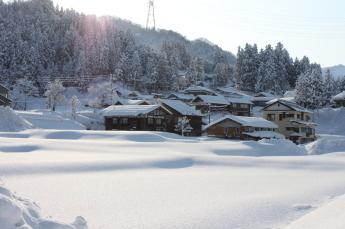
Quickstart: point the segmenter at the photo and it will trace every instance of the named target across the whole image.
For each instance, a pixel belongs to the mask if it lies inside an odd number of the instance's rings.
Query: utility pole
[[[155,12],[154,0],[149,0],[149,6],[147,20],[146,25],[146,29],[151,29],[155,30],[156,29]]]

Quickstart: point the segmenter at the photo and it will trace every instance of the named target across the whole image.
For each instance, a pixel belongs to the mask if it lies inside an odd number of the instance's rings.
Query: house
[[[256,94],[252,97],[252,101],[254,105],[255,106],[259,106],[263,107],[267,105],[267,101],[268,102],[276,98],[274,95],[266,92],[261,92]]]
[[[213,112],[220,111],[225,111],[230,113],[231,114],[241,116],[250,116],[251,114],[252,102],[248,99],[244,97],[238,98],[226,97],[219,95],[217,96],[199,95],[192,102],[193,105],[199,110],[203,113]]]
[[[190,126],[192,127],[192,130],[186,135],[193,136],[200,136],[202,133],[202,115],[199,111],[183,102],[178,100],[160,100],[161,103],[163,107],[164,107],[171,112],[173,117],[172,118],[173,125],[169,125],[170,129],[167,131],[170,132],[177,133],[174,128],[177,123],[179,118],[186,117],[188,118]]]
[[[344,92],[337,94],[339,95],[334,96],[332,100],[333,100],[337,108],[338,107],[345,107],[345,91],[342,91]]]
[[[209,136],[224,138],[228,138],[246,140],[258,140],[266,138],[285,138],[280,134],[276,132],[278,126],[274,123],[262,118],[258,117],[245,117],[241,116],[227,115],[222,118],[211,123],[203,128],[203,131]]]
[[[217,94],[216,92],[212,91],[212,90],[205,87],[199,86],[192,86],[184,90],[184,93],[187,94],[196,96],[199,95],[209,95],[216,96]]]
[[[194,96],[189,94],[179,93],[172,93],[166,97],[168,98],[166,99],[175,100],[180,100],[184,102],[191,102],[194,98]]]
[[[7,106],[11,105],[11,101],[12,102],[9,98],[9,89],[8,89],[5,87],[1,85],[0,86],[0,106]]]
[[[191,103],[196,107],[196,109],[201,111],[202,113],[206,113],[216,111],[226,111],[230,103],[229,102],[224,96],[216,95],[218,96],[208,95],[198,95],[193,99]]]
[[[172,113],[161,105],[113,105],[101,111],[102,116],[104,117],[105,125],[105,130],[125,130],[148,131],[166,131],[170,129],[169,124],[172,123]]]
[[[290,101],[279,99],[275,99],[263,108],[263,116],[264,118],[277,124],[278,126],[278,132],[284,135],[288,139],[296,143],[301,144],[315,140],[316,138],[315,130],[316,124],[311,121],[312,112]]]
[[[242,116],[251,116],[253,103],[252,103],[248,97],[244,97],[238,98],[228,97],[227,100],[229,101],[229,105],[227,110],[233,115]]]

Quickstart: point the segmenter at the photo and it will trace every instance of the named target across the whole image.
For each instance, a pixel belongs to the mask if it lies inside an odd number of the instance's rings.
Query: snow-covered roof
[[[274,95],[270,93],[266,92],[260,92],[256,94],[255,93],[254,97],[274,97]]]
[[[218,88],[217,91],[222,94],[223,94],[228,97],[228,96],[233,97],[244,97],[251,98],[252,96],[246,94],[240,91],[233,87],[226,87],[222,88]]]
[[[205,87],[199,86],[192,86],[190,87],[186,89],[185,88],[185,92],[190,93],[196,93],[201,91],[206,92],[210,94],[211,94],[215,95],[216,93],[212,90]]]
[[[191,100],[195,97],[193,95],[181,93],[172,93],[166,98],[170,98],[175,96],[177,98],[183,100]]]
[[[122,117],[136,117],[138,116],[147,114],[161,107],[166,110],[166,109],[159,105],[114,105],[109,107],[102,110],[101,113],[104,117],[117,117],[115,116]]]
[[[204,102],[208,104],[214,104],[225,105],[229,105],[229,101],[223,96],[217,95],[219,96],[203,95],[199,95],[193,100],[196,100],[198,98],[202,100]]]
[[[334,101],[343,100],[345,100],[345,91],[342,92],[335,96],[333,98]]]
[[[226,120],[230,120],[240,124],[244,126],[260,128],[270,128],[275,129],[279,127],[276,124],[265,119],[260,117],[251,117],[241,116],[227,115],[222,118],[211,123],[204,127],[204,131],[212,126],[217,124]]]
[[[140,105],[144,103],[149,103],[149,104],[151,103],[145,100],[138,100],[126,99],[122,98],[118,98],[114,100],[113,103],[114,104],[121,103],[119,104],[126,105]]]
[[[248,97],[237,98],[228,97],[226,98],[230,103],[243,104],[253,104]]]
[[[292,109],[293,110],[300,112],[312,113],[311,111],[295,103],[296,102],[289,101],[285,99],[274,99],[266,103],[268,105],[262,109],[265,110],[265,109],[273,104],[278,103],[278,102]]]
[[[171,108],[183,115],[190,116],[202,116],[200,112],[201,111],[196,110],[195,108],[190,106],[183,102],[178,100],[161,100],[161,104],[162,102],[163,106],[166,105]]]
[[[253,137],[260,138],[264,138],[271,139],[269,138],[285,139],[285,136],[279,133],[272,131],[256,131],[252,132],[244,132],[243,134]]]
[[[298,120],[290,120],[290,122],[292,122],[300,124],[307,126],[313,127],[317,126],[317,124],[313,122],[310,122]]]

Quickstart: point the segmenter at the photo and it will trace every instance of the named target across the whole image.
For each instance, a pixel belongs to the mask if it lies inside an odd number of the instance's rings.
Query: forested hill
[[[193,58],[201,58],[208,61],[212,62],[217,52],[222,53],[230,64],[235,64],[236,60],[235,55],[230,52],[222,50],[219,46],[213,44],[206,39],[202,38],[191,41],[188,40],[180,34],[170,30],[148,30],[139,25],[133,23],[127,20],[123,20],[118,18],[113,18],[116,22],[116,27],[120,30],[124,31],[128,30],[132,32],[135,38],[138,43],[143,45],[147,45],[158,51],[165,42],[169,42],[180,43],[185,45],[188,51]]]
[[[52,1],[46,0],[13,1],[6,3],[0,0],[0,82],[11,85],[21,78],[25,78],[32,81],[42,92],[46,85],[47,76],[51,80],[61,77],[69,77],[73,79],[82,81],[84,76],[113,75],[117,80],[136,89],[151,91],[166,91],[179,88],[202,81],[207,74],[213,76],[213,86],[223,85],[233,79],[233,66],[236,58],[230,53],[223,51],[218,47],[202,40],[189,41],[182,36],[171,31],[149,31],[129,22],[112,17],[99,17],[81,14],[72,10],[64,10],[54,5]],[[178,77],[183,71],[187,76],[182,80]]]

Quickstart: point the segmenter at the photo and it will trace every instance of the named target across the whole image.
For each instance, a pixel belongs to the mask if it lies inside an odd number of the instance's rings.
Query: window
[[[275,114],[268,114],[267,117],[268,120],[271,121],[275,121]]]
[[[128,125],[128,118],[121,118],[120,123],[122,125]]]
[[[156,125],[162,125],[162,119],[156,119]]]
[[[113,121],[113,125],[117,125],[118,123],[118,118],[113,118],[112,123]]]
[[[299,128],[293,127],[286,127],[287,132],[288,131],[290,131],[294,132],[299,133]]]
[[[154,119],[152,118],[148,118],[148,125],[153,125],[154,123]]]
[[[300,119],[301,117],[301,115],[299,114],[297,114],[297,119]]]
[[[295,115],[293,114],[287,114],[286,117],[290,118],[294,118]]]
[[[248,104],[240,104],[240,108],[248,108]]]

